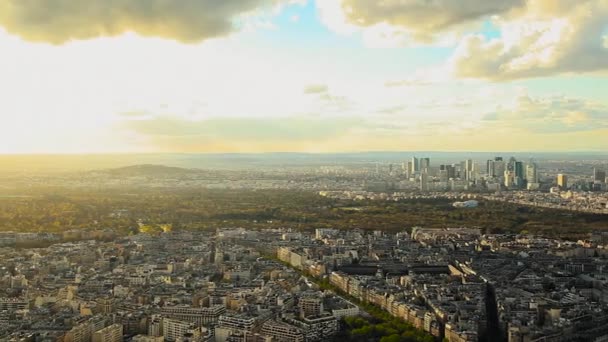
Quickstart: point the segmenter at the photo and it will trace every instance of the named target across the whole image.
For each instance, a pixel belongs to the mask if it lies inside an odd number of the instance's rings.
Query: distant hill
[[[201,170],[167,166],[163,165],[147,164],[141,164],[139,165],[135,165],[111,169],[99,170],[93,172],[100,173],[106,173],[110,175],[128,177],[138,176],[161,177],[177,177],[201,172]]]

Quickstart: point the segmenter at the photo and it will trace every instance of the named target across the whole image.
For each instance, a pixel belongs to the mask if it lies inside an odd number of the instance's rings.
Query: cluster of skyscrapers
[[[505,162],[502,157],[497,157],[493,160],[487,160],[487,170],[486,174],[489,179],[499,179],[506,188],[515,189],[521,189],[526,188],[530,190],[534,190],[540,188],[538,173],[538,165],[531,160],[526,164],[511,157],[508,162]]]
[[[384,187],[399,189],[411,188],[411,185],[404,184],[415,182],[420,191],[442,191],[485,190],[489,191],[510,190],[526,190],[552,192],[569,190],[578,191],[608,191],[608,182],[607,173],[604,168],[594,166],[591,179],[589,166],[581,165],[562,164],[566,167],[551,167],[557,170],[554,175],[549,177],[545,174],[542,183],[538,165],[532,158],[526,162],[512,157],[505,159],[499,156],[483,161],[468,159],[456,163],[448,164],[432,165],[429,157],[413,157],[403,163],[400,170],[392,164],[388,164],[388,172],[394,182],[395,179],[406,180],[403,182],[390,184]],[[381,175],[380,164],[376,163],[376,175]]]
[[[432,168],[430,158],[422,158],[412,157],[411,161],[403,163],[402,168],[404,173],[409,180],[420,181],[420,189],[423,191],[428,190],[429,182],[433,181],[448,185],[451,182],[462,182],[469,186],[473,186],[478,185],[482,186],[492,185],[499,188],[503,186],[508,189],[527,189],[534,190],[540,187],[539,181],[538,166],[532,160],[527,163],[517,160],[512,156],[507,162],[501,157],[496,157],[487,161],[483,166],[471,159],[468,159],[455,164],[441,164],[438,168]]]

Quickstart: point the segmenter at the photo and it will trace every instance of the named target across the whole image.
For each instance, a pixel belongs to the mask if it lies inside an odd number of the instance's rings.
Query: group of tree
[[[69,229],[90,228],[110,228],[126,233],[137,231],[139,221],[150,225],[171,224],[176,229],[213,230],[219,227],[271,228],[286,227],[311,230],[316,228],[361,229],[380,230],[396,232],[413,226],[432,227],[478,227],[489,233],[518,233],[524,230],[534,234],[575,239],[581,238],[591,231],[608,229],[606,215],[570,212],[544,208],[526,207],[502,202],[480,201],[479,207],[464,209],[453,208],[449,199],[409,199],[395,202],[367,200],[359,201],[327,198],[310,191],[274,190],[150,189],[140,188],[118,189],[66,189],[54,187],[43,189],[23,189],[28,197],[0,197],[0,230],[58,232]]]
[[[402,321],[396,318],[390,317],[384,320],[379,321],[375,318],[364,318],[360,316],[354,317],[347,317],[342,320],[343,330],[335,339],[337,341],[343,341],[343,340],[364,342],[368,341],[391,342],[433,342],[434,338],[430,335],[420,330],[415,328],[410,324]]]

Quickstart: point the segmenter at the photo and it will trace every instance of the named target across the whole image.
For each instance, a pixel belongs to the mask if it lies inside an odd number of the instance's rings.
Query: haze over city
[[[0,0],[0,342],[608,342],[608,30],[608,0]]]

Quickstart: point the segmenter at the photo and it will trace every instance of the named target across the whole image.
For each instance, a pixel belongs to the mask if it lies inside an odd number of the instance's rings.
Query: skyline
[[[512,157],[525,162],[533,161],[543,165],[564,162],[589,164],[589,171],[596,167],[608,168],[605,162],[606,153],[583,152],[579,153],[487,152],[467,152],[407,151],[395,152],[385,151],[381,152],[330,153],[315,154],[294,152],[244,153],[193,153],[101,154],[21,155],[0,155],[0,172],[32,172],[36,173],[93,170],[97,170],[146,165],[176,167],[191,169],[218,169],[242,170],[290,167],[312,167],[346,165],[372,166],[377,165],[401,167],[414,157],[430,158],[433,166],[457,164],[470,158],[481,165],[488,160],[501,156],[505,161]]]
[[[0,3],[0,46],[4,63],[0,64],[0,114],[0,153],[18,154],[75,153],[211,153],[405,151],[432,151],[595,152],[608,149],[608,101],[601,92],[608,87],[608,0],[570,1],[530,0],[489,1],[465,0],[455,6],[449,1],[386,1],[381,4],[359,0],[275,1],[251,0],[229,3],[210,1],[113,1],[89,1],[35,2],[8,1]]]

